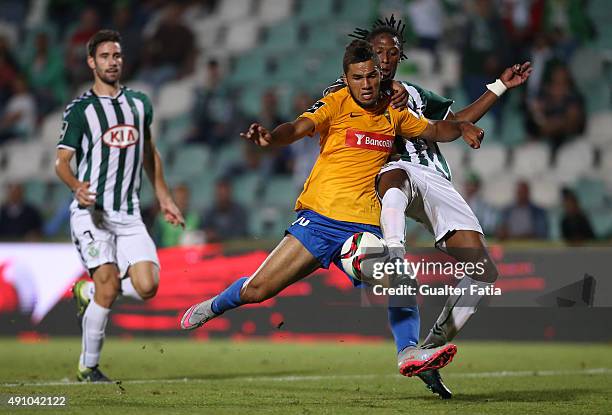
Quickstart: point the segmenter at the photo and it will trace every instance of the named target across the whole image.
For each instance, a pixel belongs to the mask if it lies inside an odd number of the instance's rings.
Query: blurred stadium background
[[[528,84],[505,95],[498,105],[478,123],[487,133],[484,147],[472,152],[461,141],[441,146],[451,166],[456,187],[463,192],[481,220],[503,275],[500,282],[515,297],[514,308],[491,308],[474,319],[461,336],[474,339],[610,340],[610,309],[518,308],[538,296],[580,280],[585,272],[607,278],[612,232],[612,9],[608,0],[224,0],[158,1],[0,0],[0,202],[0,333],[28,343],[56,335],[78,335],[69,294],[71,283],[85,276],[69,239],[68,206],[72,195],[56,177],[53,168],[63,109],[70,100],[91,87],[91,75],[85,64],[85,43],[100,27],[118,29],[123,36],[125,85],[148,93],[154,103],[154,136],[163,158],[167,176],[187,220],[187,231],[178,233],[159,219],[150,186],[142,188],[143,216],[160,250],[163,272],[159,296],[146,304],[120,302],[112,316],[109,333],[124,336],[177,334],[178,313],[193,302],[217,292],[236,277],[253,271],[293,219],[292,205],[318,153],[317,140],[305,140],[285,149],[265,152],[241,141],[238,133],[256,119],[269,127],[300,115],[341,73],[341,57],[354,27],[369,27],[378,16],[399,15],[406,23],[406,60],[399,67],[397,79],[409,80],[455,100],[455,112],[473,100],[510,64],[530,60],[535,68]],[[389,338],[385,314],[360,307],[360,298],[338,270],[330,270],[290,287],[277,298],[223,318],[190,335],[196,338],[227,337],[234,339],[377,341]],[[431,237],[417,224],[409,220],[409,246],[431,246]],[[513,222],[512,208],[526,205],[534,215],[527,230]],[[423,307],[423,329],[428,328],[442,304]],[[610,307],[610,291],[595,291],[601,305]],[[12,371],[3,380],[20,377]]]

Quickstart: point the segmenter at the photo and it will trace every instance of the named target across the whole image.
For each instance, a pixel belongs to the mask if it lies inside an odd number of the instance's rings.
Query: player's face
[[[95,76],[105,83],[111,85],[115,85],[121,77],[123,61],[120,43],[108,41],[98,45],[95,56],[95,58],[89,57],[88,59],[88,63],[91,69],[94,70]]]
[[[381,76],[380,68],[371,60],[367,61],[348,65],[348,72],[345,74],[346,82],[352,96],[358,104],[365,108],[374,107],[378,100],[380,88]]]
[[[387,33],[381,33],[372,39],[371,43],[380,60],[383,79],[392,79],[394,78],[401,55],[400,44],[399,40],[395,37]]]

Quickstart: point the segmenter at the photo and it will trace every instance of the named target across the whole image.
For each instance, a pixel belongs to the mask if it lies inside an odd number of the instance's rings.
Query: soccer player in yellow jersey
[[[346,239],[358,232],[369,232],[381,236],[379,225],[380,206],[375,189],[375,178],[387,159],[396,136],[421,137],[436,141],[451,141],[462,136],[471,147],[478,148],[485,132],[468,122],[444,121],[430,121],[408,110],[400,111],[390,107],[390,94],[381,90],[381,73],[379,59],[369,43],[362,40],[354,40],[346,49],[343,61],[344,78],[348,87],[331,94],[320,100],[293,122],[281,124],[271,131],[258,124],[253,124],[242,136],[260,146],[285,146],[317,131],[321,135],[320,154],[296,203],[297,219],[288,229],[284,238],[253,275],[239,279],[217,296],[192,306],[184,314],[181,320],[181,327],[186,330],[195,329],[220,314],[245,304],[262,302],[272,297],[291,284],[307,276],[319,268],[328,268],[333,261],[338,266],[340,250]],[[439,348],[418,351],[412,360],[399,368],[401,374],[412,375],[429,368],[439,368],[449,362],[456,350],[455,345],[445,345]],[[415,348],[418,337],[412,343],[405,346]]]

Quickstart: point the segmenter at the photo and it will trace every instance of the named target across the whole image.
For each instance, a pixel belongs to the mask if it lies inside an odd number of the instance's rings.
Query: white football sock
[[[128,275],[128,277],[121,280],[121,291],[120,295],[131,298],[141,301],[143,301],[143,299],[140,295],[136,290],[133,285],[130,277]]]
[[[136,290],[133,285],[130,276],[121,280],[121,290],[120,295],[126,297],[132,298],[143,302],[142,298]],[[89,282],[83,286],[82,291],[89,300],[93,300],[95,291],[95,286],[93,282]]]
[[[104,340],[106,327],[110,310],[98,305],[93,299],[88,306],[84,314],[82,324],[83,333],[82,338],[82,350],[79,367],[94,367],[98,364]]]
[[[483,296],[476,293],[471,294],[470,289],[472,285],[482,288],[491,287],[493,283],[479,281],[466,276],[459,282],[455,288],[462,288],[465,294],[449,296],[440,315],[422,345],[437,347],[445,344],[453,339],[464,326],[472,315],[476,312],[478,303],[480,302]]]
[[[388,246],[392,255],[404,257],[405,253],[404,241],[405,237],[405,223],[406,225],[405,212],[409,203],[408,198],[403,191],[397,188],[389,188],[386,192],[382,200],[381,221],[381,227],[384,239]]]
[[[89,281],[85,283],[81,289],[81,291],[85,296],[87,298],[91,301],[93,300],[95,291],[95,285],[93,281]]]

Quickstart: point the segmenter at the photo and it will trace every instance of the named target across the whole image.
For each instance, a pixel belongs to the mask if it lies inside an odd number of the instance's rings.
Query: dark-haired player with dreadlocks
[[[493,284],[499,274],[487,252],[480,224],[468,205],[452,185],[450,169],[439,148],[437,143],[423,137],[402,139],[399,143],[400,160],[388,163],[382,169],[377,182],[377,191],[382,201],[381,218],[380,222],[384,237],[390,249],[391,259],[403,260],[406,252],[404,247],[405,215],[424,224],[435,238],[435,246],[446,251],[459,261],[484,264],[484,274],[464,277],[459,284],[460,288],[476,285],[485,288]],[[524,84],[531,72],[530,62],[506,69],[494,83],[486,85],[486,91],[479,99],[456,113],[450,110],[453,100],[442,97],[417,85],[406,82],[402,83],[408,94],[407,106],[412,111],[429,119],[477,122],[495,103],[506,90]],[[371,30],[357,29],[349,36],[369,41],[379,57],[384,78],[390,81],[394,78],[399,61],[405,57],[403,49],[403,31],[405,26],[393,16],[384,20],[377,20]],[[421,347],[425,349],[440,346],[452,340],[474,313],[482,295],[450,296],[439,317]],[[443,383],[438,371],[434,369],[418,374],[431,391],[446,399],[451,398],[451,392]],[[398,318],[405,317],[418,327],[419,312],[403,312],[401,308],[395,311],[391,310],[388,316]],[[337,90],[345,85],[341,79],[325,90]],[[398,349],[399,362],[404,352]],[[410,322],[403,322],[407,327],[411,326]]]

